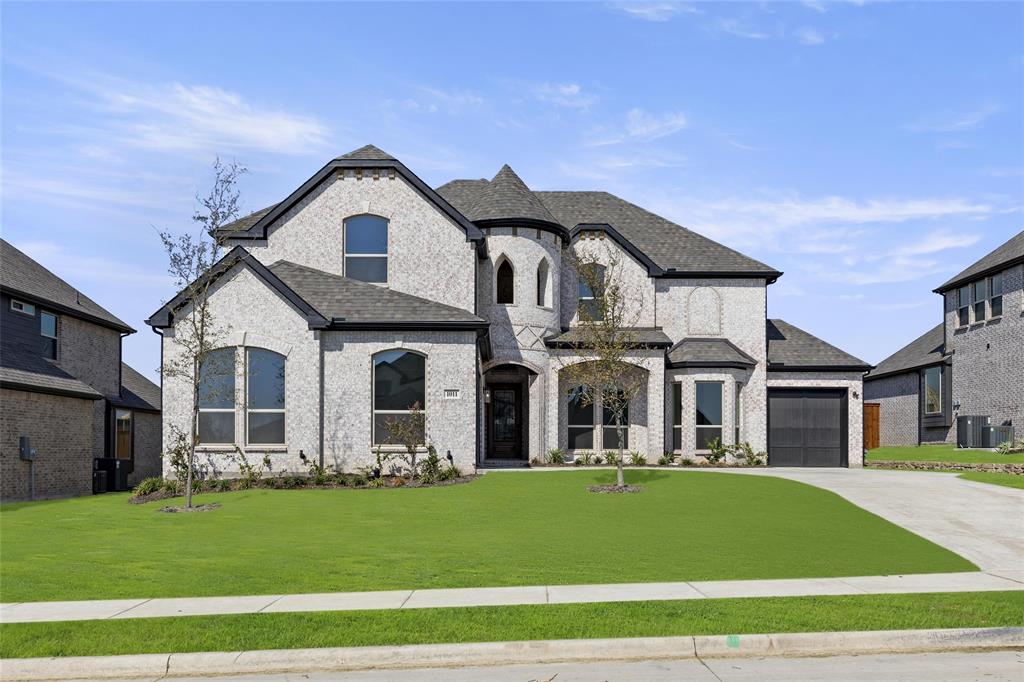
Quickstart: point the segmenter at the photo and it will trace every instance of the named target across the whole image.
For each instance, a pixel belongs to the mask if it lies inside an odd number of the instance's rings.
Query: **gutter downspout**
[[[319,453],[319,464],[322,469],[325,465],[325,458],[324,445],[325,439],[324,432],[325,426],[324,403],[325,388],[324,384],[325,372],[325,361],[324,338],[325,332],[322,330],[317,332],[319,337],[319,441],[318,445]]]

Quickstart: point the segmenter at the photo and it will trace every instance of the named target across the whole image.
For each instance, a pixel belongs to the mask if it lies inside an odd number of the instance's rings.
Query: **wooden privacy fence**
[[[880,404],[876,403],[864,403],[863,425],[864,431],[864,447],[869,450],[880,447]]]

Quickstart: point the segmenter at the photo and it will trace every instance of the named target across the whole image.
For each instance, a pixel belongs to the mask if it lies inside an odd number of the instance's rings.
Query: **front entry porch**
[[[539,377],[535,372],[524,366],[502,363],[484,373],[484,444],[482,465],[486,467],[513,467],[528,466],[530,451],[530,400],[531,386]]]

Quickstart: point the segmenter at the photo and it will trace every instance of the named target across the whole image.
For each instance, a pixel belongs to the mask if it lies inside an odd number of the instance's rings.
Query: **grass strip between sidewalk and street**
[[[12,624],[0,625],[0,657],[9,658],[337,647],[587,638],[838,631],[1024,626],[1024,591],[731,599],[603,603],[297,613],[265,613],[234,615]]]
[[[866,462],[887,461],[913,461],[961,463],[965,464],[984,463],[998,463],[1017,464],[1024,463],[1024,453],[1002,454],[992,450],[959,449],[951,444],[941,444],[939,445],[902,446],[885,446],[868,450],[866,458]]]

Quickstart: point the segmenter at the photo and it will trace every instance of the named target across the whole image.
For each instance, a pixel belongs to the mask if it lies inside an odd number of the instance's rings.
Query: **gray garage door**
[[[843,467],[848,465],[847,442],[847,399],[845,390],[821,389],[769,389],[768,394],[769,409],[768,420],[768,462],[770,466]]]

